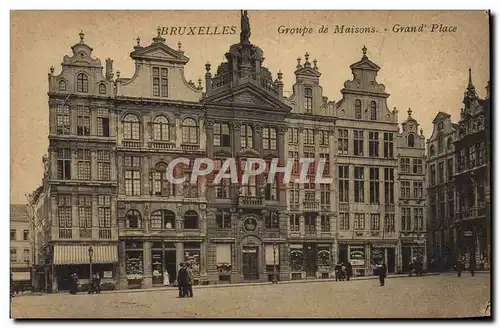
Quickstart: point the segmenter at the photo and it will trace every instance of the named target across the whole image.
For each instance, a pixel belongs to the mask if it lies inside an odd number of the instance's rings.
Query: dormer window
[[[375,101],[372,101],[371,104],[371,120],[376,120],[377,118],[377,106]]]
[[[431,157],[435,156],[435,146],[433,145],[431,145],[429,149],[429,153],[430,157]]]
[[[443,130],[443,122],[439,122],[438,125],[438,129],[439,131]]]
[[[305,113],[308,114],[312,114],[312,100],[313,98],[312,93],[312,89],[310,88],[306,88],[304,89],[305,99]]]
[[[415,138],[413,134],[409,134],[408,137],[408,147],[414,147],[415,145],[415,141],[414,137]]]
[[[438,142],[438,153],[442,153],[444,150],[444,138],[442,133],[439,133],[438,136],[437,140]]]
[[[86,74],[82,73],[81,73],[77,75],[77,92],[81,92],[86,93],[88,92],[88,78]]]
[[[106,94],[106,85],[103,83],[102,82],[99,86],[99,94]]]
[[[362,118],[361,109],[361,101],[358,99],[356,99],[355,104],[355,117],[356,119],[360,119]]]
[[[153,67],[153,96],[164,97],[168,97],[168,72],[167,68]]]
[[[59,91],[66,91],[66,82],[62,80],[60,81],[59,82]]]

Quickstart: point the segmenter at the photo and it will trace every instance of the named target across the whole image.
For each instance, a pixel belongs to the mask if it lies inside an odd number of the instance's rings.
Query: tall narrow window
[[[230,211],[226,210],[224,210],[219,209],[216,213],[216,220],[217,228],[222,229],[227,229],[231,228],[231,215]]]
[[[329,135],[328,131],[322,130],[320,130],[319,133],[319,144],[322,146],[328,146],[329,144]]]
[[[370,170],[370,204],[379,204],[380,202],[380,196],[379,175],[379,168],[375,168],[371,167]]]
[[[108,151],[100,150],[98,151],[97,152],[97,160],[98,180],[103,181],[109,181],[110,179],[110,154]]]
[[[403,173],[410,173],[410,158],[406,157],[401,157],[400,162],[400,172]]]
[[[369,157],[379,157],[379,133],[370,131],[369,134]]]
[[[199,227],[198,222],[199,224],[199,216],[197,212],[193,210],[188,210],[184,215],[184,229],[198,229]]]
[[[393,133],[384,133],[384,158],[394,158],[394,137]]]
[[[62,80],[60,81],[59,82],[59,91],[66,91],[66,82]]]
[[[414,219],[414,223],[415,231],[421,231],[425,230],[424,224],[423,213],[423,208],[419,207],[415,207],[414,209],[413,207]]]
[[[442,153],[444,150],[444,137],[442,133],[439,133],[437,138],[438,148],[438,153]]]
[[[350,230],[350,222],[349,213],[344,212],[340,212],[342,213],[339,213],[339,229],[342,230]]]
[[[324,165],[322,175],[324,177],[328,177],[330,174],[330,169],[329,154],[327,153],[320,153],[320,161],[324,161]]]
[[[387,232],[394,232],[395,230],[395,214],[386,214],[384,220],[385,220],[384,225],[384,230]]]
[[[78,106],[77,113],[77,135],[82,136],[90,136],[90,120],[91,122],[90,110],[88,107],[84,106]]]
[[[349,143],[348,134],[348,130],[346,129],[339,129],[338,132],[338,154],[343,155],[347,155],[348,153],[348,147]]]
[[[126,228],[129,229],[140,229],[141,227],[141,215],[139,211],[138,210],[132,209],[127,212],[126,217]],[[152,219],[153,217],[154,211],[151,215]]]
[[[362,167],[354,167],[354,201],[360,203],[364,202],[364,168]]]
[[[77,92],[87,93],[88,91],[88,78],[86,74],[82,73],[81,73],[77,75]]]
[[[370,227],[372,231],[379,231],[380,229],[380,214],[372,214],[374,213],[370,214],[370,220],[371,222]]]
[[[401,210],[402,210],[401,223],[401,230],[404,231],[411,231],[411,208],[409,207],[402,207]]]
[[[164,97],[168,97],[168,72],[167,68],[161,68],[161,96]]]
[[[377,106],[375,101],[372,101],[371,104],[371,120],[376,120],[377,118]]]
[[[165,116],[161,115],[163,116],[158,116],[154,118],[153,125],[153,130],[154,140],[159,141],[169,141],[170,139],[169,122],[168,120]]]
[[[57,105],[56,114],[56,116],[57,134],[68,135],[71,133],[70,114],[69,106],[65,105]]]
[[[242,195],[245,196],[249,196],[253,197],[257,196],[257,189],[256,176],[249,176],[249,180],[246,184],[242,184],[241,189]],[[246,167],[246,159],[242,159],[240,162],[240,173],[242,176],[245,171]],[[253,164],[251,168],[251,169],[255,169],[257,165]]]
[[[301,186],[297,183],[290,183],[288,192],[289,194],[289,202],[290,204],[295,206],[299,204],[300,203],[299,194],[299,186]]]
[[[253,148],[253,130],[252,126],[246,124],[242,124],[241,127],[240,134],[241,148]]]
[[[199,141],[198,128],[197,124],[195,120],[191,118],[187,118],[183,120],[182,125],[182,142],[188,144],[198,144]]]
[[[454,213],[455,207],[454,209],[455,204],[454,199],[454,191],[455,190],[451,189],[447,192],[448,210],[448,218],[452,219],[453,217],[454,219]]]
[[[90,149],[80,149],[77,151],[78,169],[78,179],[81,180],[90,180],[91,178],[91,154]]]
[[[72,226],[72,215],[71,196],[69,195],[59,195],[58,198],[58,224],[59,228],[71,228]]]
[[[214,131],[213,135],[214,139],[214,146],[229,147],[230,145],[230,134],[229,125],[225,123],[215,123],[214,126]]]
[[[91,231],[92,225],[92,200],[90,195],[78,195],[78,212],[79,228],[87,230],[85,237],[92,237]]]
[[[278,200],[278,187],[277,178],[276,176],[273,182],[274,183],[267,183],[267,181],[268,177],[266,175],[265,192],[265,199],[268,200]]]
[[[168,96],[168,72],[167,68],[165,68],[153,67],[153,96],[169,97]]]
[[[439,184],[444,183],[444,179],[445,175],[444,170],[444,161],[442,161],[438,163],[438,182]]]
[[[415,198],[419,198],[419,199],[423,198],[423,182],[419,181],[414,181],[413,184],[413,197]]]
[[[271,211],[266,214],[265,216],[265,220],[264,218],[265,224],[265,228],[270,229],[278,229],[279,227],[279,215],[277,211]]]
[[[401,181],[401,198],[410,198],[411,196],[410,191],[411,189],[410,185],[410,181]]]
[[[264,129],[263,127],[263,148],[266,149],[275,150],[277,149],[276,144],[277,146],[276,137],[276,128],[269,127],[265,127]]]
[[[98,220],[99,228],[111,228],[111,209],[110,196],[108,195],[99,195],[98,198]]]
[[[61,148],[57,150],[57,179],[60,180],[70,180],[71,178],[71,149],[69,148]]]
[[[436,183],[436,168],[434,164],[432,164],[431,166],[430,164],[429,170],[430,174],[429,179],[429,184],[430,186],[434,186]]]
[[[140,123],[139,119],[136,115],[132,114],[129,114],[124,117],[123,122],[123,131],[124,139],[129,140],[140,140]]]
[[[363,130],[354,130],[354,155],[357,156],[363,156],[364,141]]]
[[[99,84],[99,94],[106,94],[106,85],[104,83],[100,83],[102,84]]]
[[[155,165],[155,168],[153,174],[153,195],[158,196],[168,197],[172,195],[171,186],[168,180],[167,175],[167,164],[163,162],[160,162]]]
[[[98,108],[97,111],[97,135],[100,136],[105,137],[109,137],[109,110],[106,108]]]
[[[453,159],[447,159],[447,180],[449,181],[453,180],[454,170],[453,163]]]
[[[306,214],[304,218],[305,218],[305,229],[306,233],[312,233],[312,234],[316,233],[316,216],[314,215]]]
[[[126,195],[135,196],[139,196],[141,193],[141,162],[140,157],[134,156],[125,156],[124,162],[125,174],[125,191]]]
[[[297,144],[299,141],[299,132],[298,128],[288,128],[288,143],[291,144]]]
[[[330,216],[326,215],[321,215],[321,231],[324,232],[330,232]]]
[[[299,231],[300,229],[300,216],[297,214],[290,214],[290,231]]]
[[[312,100],[313,98],[312,93],[312,89],[310,88],[306,88],[304,89],[305,97],[305,112],[308,114],[312,114]]]
[[[330,192],[330,185],[328,184],[320,184],[321,193],[320,196],[320,204],[323,205],[330,205],[331,201],[330,198],[331,193]]]
[[[348,203],[349,201],[349,166],[338,166],[338,179],[339,189],[338,194],[339,192],[339,202],[344,203]]]
[[[356,119],[360,119],[362,118],[361,101],[358,99],[356,99],[355,104],[355,117]]]
[[[384,171],[384,180],[385,178],[384,185],[384,189],[385,195],[384,193],[385,199],[385,204],[394,204],[394,169],[390,168],[385,168]]]
[[[409,134],[407,138],[408,147],[414,147],[415,145],[415,138],[413,134]]]
[[[354,222],[354,230],[365,230],[365,214],[363,213],[355,213]]]
[[[420,158],[413,158],[412,164],[413,168],[412,170],[413,174],[422,174],[423,172],[423,160]]]
[[[297,152],[289,152],[288,158],[291,159],[293,159],[292,174],[295,175],[299,174],[300,165],[299,158],[299,153]]]
[[[314,129],[304,129],[303,131],[303,135],[304,139],[303,140],[304,144],[310,145],[314,145],[315,143],[315,138]]]

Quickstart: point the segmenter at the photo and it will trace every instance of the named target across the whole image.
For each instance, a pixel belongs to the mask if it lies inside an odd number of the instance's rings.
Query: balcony
[[[175,149],[175,144],[167,141],[151,141],[153,142],[149,142],[148,145],[150,149],[159,150],[166,150]]]
[[[484,205],[481,206],[483,207],[473,207],[466,210],[458,213],[460,218],[464,220],[470,220],[478,218],[484,216],[486,212]]]
[[[99,229],[99,239],[111,239],[111,230],[109,229]]]
[[[322,204],[321,207],[321,211],[326,212],[332,211],[331,210],[331,205],[327,204]]]
[[[142,141],[123,141],[122,144],[123,148],[125,148],[140,149],[142,146]]]
[[[79,238],[92,238],[92,229],[79,229]]]
[[[197,144],[182,144],[181,147],[182,150],[187,151],[198,151],[200,148],[201,147]]]
[[[319,201],[315,200],[305,200],[303,203],[303,211],[311,211],[315,212],[319,211],[320,207],[320,205]]]
[[[273,81],[265,78],[263,77],[261,77],[261,85],[263,88],[271,93],[276,96],[278,95],[278,92],[276,87]]]
[[[59,239],[72,239],[72,230],[70,229],[59,229]]]
[[[253,196],[245,196],[242,195],[238,196],[238,203],[239,205],[252,206],[262,206],[263,204],[263,197]]]
[[[225,85],[231,83],[232,79],[232,72],[229,72],[213,77],[211,83],[212,81],[212,89],[215,89]]]

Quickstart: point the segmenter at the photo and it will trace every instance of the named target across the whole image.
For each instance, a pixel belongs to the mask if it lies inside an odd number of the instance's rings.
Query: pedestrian
[[[13,273],[14,272],[10,271],[10,296],[12,297],[14,294],[14,288]]]
[[[344,281],[346,278],[346,266],[343,262],[341,268],[341,281]]]
[[[385,264],[385,263],[381,262],[383,263],[378,267],[377,272],[379,276],[380,286],[384,286],[385,284],[385,280],[387,272],[387,268]]]
[[[186,297],[193,297],[193,291],[192,287],[193,281],[193,271],[191,265],[187,265],[186,268],[186,293]]]
[[[472,277],[474,277],[475,271],[475,261],[470,261],[469,268],[470,273]]]
[[[334,271],[335,269],[335,281],[339,281],[340,279],[341,271],[341,267],[339,263],[338,262],[335,266]]]
[[[183,263],[181,262],[179,265],[180,267],[178,271],[177,277],[177,281],[179,292],[179,298],[181,298],[185,297],[185,289],[187,277],[187,273]]]
[[[74,295],[77,294],[78,288],[78,283],[79,279],[77,274],[75,273],[73,273],[70,277],[71,281],[70,288],[70,294]]]
[[[165,287],[169,286],[170,284],[170,279],[169,275],[168,270],[165,269],[163,273],[163,283]]]
[[[457,273],[457,277],[461,277],[462,269],[462,262],[460,260],[456,260],[458,261],[455,264],[455,269]]]
[[[347,262],[346,267],[346,275],[347,281],[350,281],[350,279],[353,275],[353,271],[352,266],[350,262]]]

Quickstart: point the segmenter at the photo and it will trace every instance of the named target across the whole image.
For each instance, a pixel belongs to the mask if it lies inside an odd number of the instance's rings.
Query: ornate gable
[[[432,122],[435,124],[436,123],[447,118],[448,118],[452,117],[448,114],[444,112],[440,111],[436,116]]]
[[[153,43],[145,48],[140,45],[140,38],[137,39],[137,45],[133,48],[135,49],[130,55],[134,60],[139,59],[144,59],[148,60],[169,62],[176,63],[186,64],[190,59],[184,55],[182,50],[180,48],[181,46],[179,42],[179,49],[175,50],[170,47],[164,43],[165,39],[161,37],[161,30],[159,27],[158,31],[158,35],[153,39]]]

